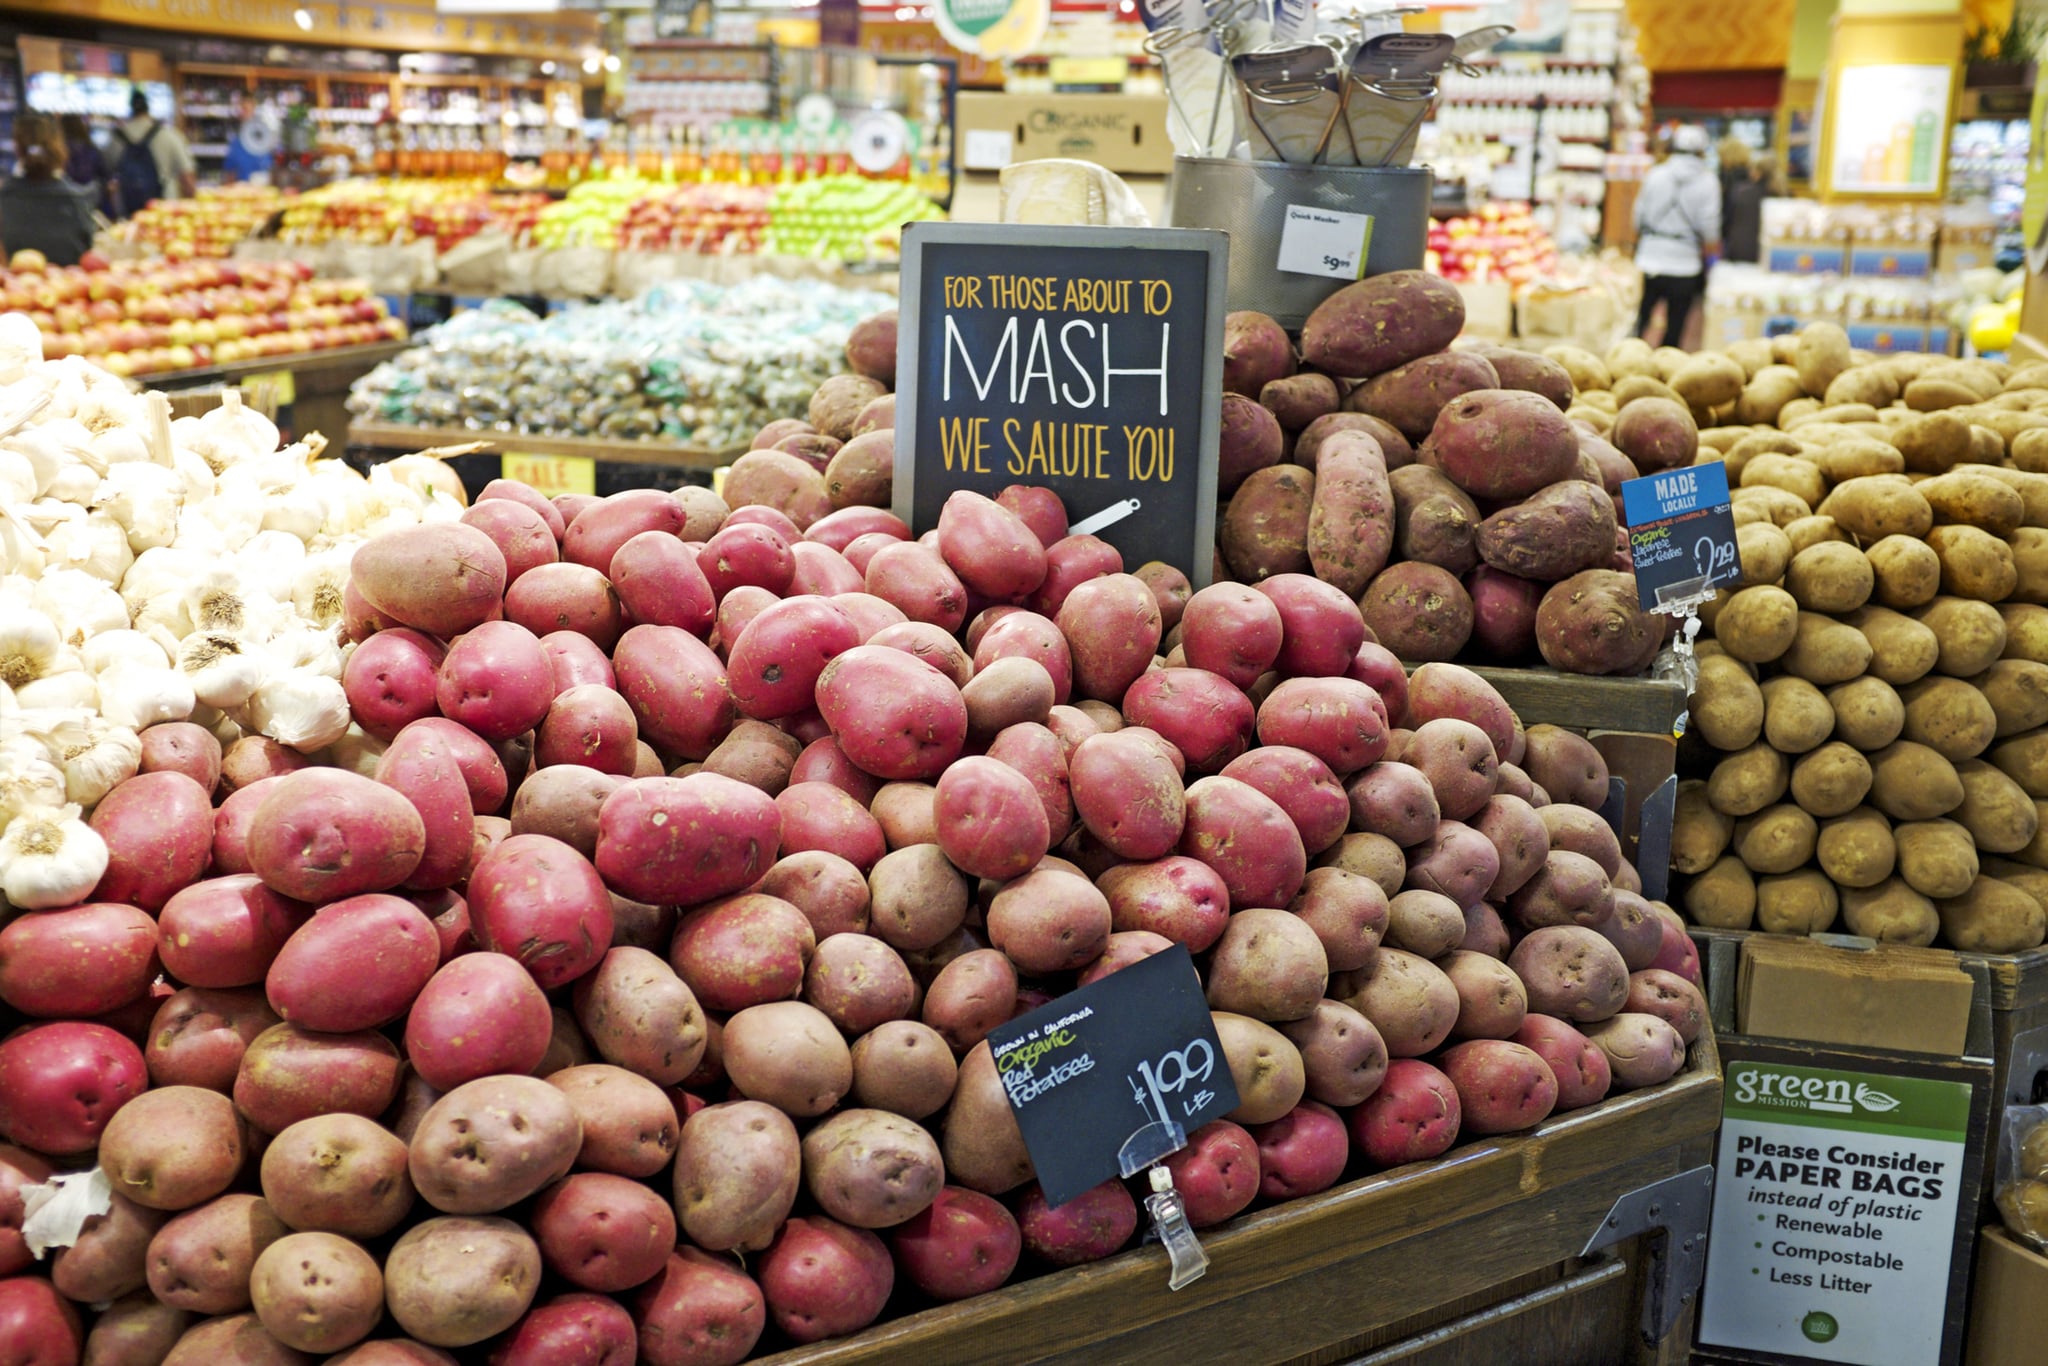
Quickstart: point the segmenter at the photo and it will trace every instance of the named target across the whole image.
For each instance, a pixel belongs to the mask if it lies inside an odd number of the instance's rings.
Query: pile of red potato
[[[983,1038],[1004,1020],[1179,942],[1195,955],[1241,1104],[1168,1161],[1198,1227],[1503,1132],[1673,1076],[1703,1023],[1696,960],[1676,915],[1648,901],[1597,805],[1608,777],[1594,747],[1563,729],[1522,726],[1490,684],[1455,663],[1404,671],[1344,589],[1293,571],[1193,592],[1175,569],[1125,566],[1041,488],[955,496],[920,540],[885,510],[858,506],[794,522],[735,468],[728,505],[703,489],[554,499],[499,481],[455,522],[404,528],[363,545],[346,595],[352,767],[321,766],[259,737],[229,747],[189,722],[146,730],[144,767],[92,813],[111,860],[88,904],[16,914],[0,932],[0,1066],[0,1360],[23,1366],[260,1366],[328,1357],[357,1366],[486,1359],[501,1366],[728,1363],[1120,1251],[1138,1235],[1137,1207],[1122,1182],[1048,1208]],[[29,1189],[96,1163],[113,1188],[111,1208],[40,1260],[20,1233]],[[1382,446],[1352,431],[1325,449],[1385,483]]]
[[[1574,348],[1551,348],[1562,358],[1457,340],[1465,317],[1457,289],[1423,271],[1379,275],[1337,291],[1310,316],[1297,347],[1276,320],[1252,311],[1227,317],[1218,463],[1218,543],[1213,579],[1256,583],[1278,574],[1313,574],[1355,601],[1378,640],[1406,661],[1543,662],[1563,671],[1590,674],[1641,674],[1663,642],[1667,622],[1641,611],[1619,510],[1619,488],[1626,479],[1693,462],[1700,444],[1695,414],[1676,402],[1633,406],[1625,422],[1580,406],[1568,360],[1599,362]],[[732,471],[742,499],[776,507],[802,526],[834,509],[890,505],[893,468],[895,330],[893,316],[862,325],[847,349],[855,372],[826,383],[803,421],[769,424]],[[1076,537],[1055,552],[1053,575],[1095,569],[1107,548],[1094,537]]]

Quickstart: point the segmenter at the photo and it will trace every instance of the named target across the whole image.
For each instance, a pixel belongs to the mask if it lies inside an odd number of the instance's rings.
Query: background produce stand
[[[412,342],[401,340],[272,357],[195,369],[147,375],[147,386],[169,392],[229,384],[243,384],[262,376],[288,376],[288,389],[282,381],[272,387],[279,424],[297,436],[315,430],[334,438],[346,430],[350,419],[344,403],[352,384],[378,364],[406,350]]]
[[[1642,1342],[1637,1329],[1652,1272],[1645,1239],[1630,1240],[1613,1262],[1587,1261],[1582,1255],[1619,1198],[1708,1162],[1721,1107],[1721,1067],[1710,1032],[1692,1046],[1686,1070],[1660,1088],[1616,1097],[1546,1123],[1524,1136],[1462,1146],[1438,1161],[1386,1172],[1245,1217],[1202,1238],[1211,1263],[1205,1277],[1176,1293],[1167,1288],[1167,1260],[1157,1244],[881,1325],[857,1336],[761,1358],[774,1366],[823,1366],[909,1360],[973,1363],[1181,1363],[1195,1356],[1250,1364],[1350,1360],[1414,1363],[1680,1362],[1690,1337],[1689,1312],[1656,1347]]]
[[[514,450],[454,456],[448,460],[472,497],[494,478],[507,477],[507,462],[520,456],[539,457],[540,463],[520,470],[523,481],[542,488],[548,495],[564,492],[593,492],[603,496],[629,488],[672,488],[685,484],[709,485],[711,473],[743,452],[738,448],[714,450],[663,442],[628,442],[458,429],[438,429],[354,420],[347,425],[348,446],[372,462],[394,454],[484,442]],[[552,476],[561,487],[544,487]]]

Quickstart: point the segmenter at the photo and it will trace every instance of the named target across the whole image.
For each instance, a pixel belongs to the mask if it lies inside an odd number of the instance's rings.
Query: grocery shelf
[[[1619,1197],[1709,1161],[1723,1100],[1719,1055],[1711,1030],[1691,1047],[1687,1068],[1670,1082],[1554,1118],[1525,1135],[1458,1146],[1439,1160],[1394,1169],[1256,1212],[1200,1235],[1210,1262],[1205,1276],[1176,1292],[1168,1289],[1166,1253],[1154,1242],[1094,1264],[1053,1273],[875,1326],[861,1333],[757,1358],[759,1366],[820,1366],[917,1360],[944,1361],[953,1366],[1114,1362],[1174,1365],[1195,1359],[1266,1363],[1312,1359],[1409,1359],[1396,1344],[1417,1334],[1457,1337],[1472,1361],[1498,1360],[1484,1334],[1534,1326],[1524,1317],[1497,1324],[1484,1309],[1543,1287],[1561,1287],[1604,1264],[1579,1262]],[[1614,1294],[1558,1306],[1557,1338],[1558,1360],[1619,1360],[1635,1345],[1640,1314],[1633,1295]],[[1682,1361],[1691,1328],[1682,1320],[1672,1334],[1628,1359],[1659,1363]]]
[[[414,344],[407,339],[263,357],[234,363],[185,370],[156,372],[134,377],[138,383],[153,388],[168,390],[232,381],[253,375],[289,371],[302,381],[309,373],[342,370],[364,373],[377,364],[399,354]]]
[[[1645,677],[1609,677],[1574,674],[1549,669],[1476,666],[1473,670],[1494,686],[1522,720],[1529,724],[1548,723],[1584,729],[1670,736],[1687,707],[1686,687],[1676,680]]]
[[[712,449],[660,441],[617,441],[459,428],[435,428],[356,420],[348,426],[348,445],[360,448],[414,451],[485,441],[500,449],[532,454],[585,457],[602,462],[642,464],[708,471],[727,465],[747,448],[743,445]]]

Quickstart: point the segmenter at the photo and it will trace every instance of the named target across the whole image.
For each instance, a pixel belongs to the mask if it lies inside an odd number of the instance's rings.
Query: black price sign
[[[1192,959],[1184,946],[1176,945],[1007,1023],[988,1036],[995,1062],[1048,1203],[1055,1207],[1124,1172],[1126,1149],[1143,1165],[1179,1145],[1165,1140],[1170,1125],[1187,1133],[1237,1108],[1238,1098]]]
[[[1645,611],[1670,610],[1677,604],[1704,596],[1720,586],[1740,581],[1741,571],[1725,465],[1717,461],[1675,469],[1624,482],[1621,489],[1639,601]]]
[[[1061,496],[1074,529],[1097,534],[1120,550],[1127,571],[1156,559],[1180,568],[1198,588],[1210,581],[1214,536],[1228,236],[1217,231],[919,223],[904,228],[893,510],[921,534],[935,526],[947,497],[961,488],[993,497],[1011,483],[1050,487]]]

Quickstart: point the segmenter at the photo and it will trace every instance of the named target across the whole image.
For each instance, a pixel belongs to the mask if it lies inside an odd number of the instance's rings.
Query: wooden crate
[[[1155,1245],[889,1321],[856,1336],[761,1357],[774,1366],[846,1366],[850,1363],[917,1362],[991,1366],[1229,1362],[1236,1366],[1310,1366],[1356,1360],[1412,1366],[1573,1366],[1590,1361],[1680,1362],[1690,1319],[1655,1349],[1638,1338],[1640,1260],[1634,1253],[1586,1262],[1580,1255],[1618,1197],[1708,1161],[1723,1102],[1718,1054],[1710,1033],[1694,1045],[1687,1069],[1670,1083],[1559,1117],[1527,1135],[1469,1144],[1440,1159],[1362,1178],[1323,1194],[1252,1213],[1201,1235],[1211,1261],[1206,1275],[1178,1293],[1168,1290],[1165,1253]]]

